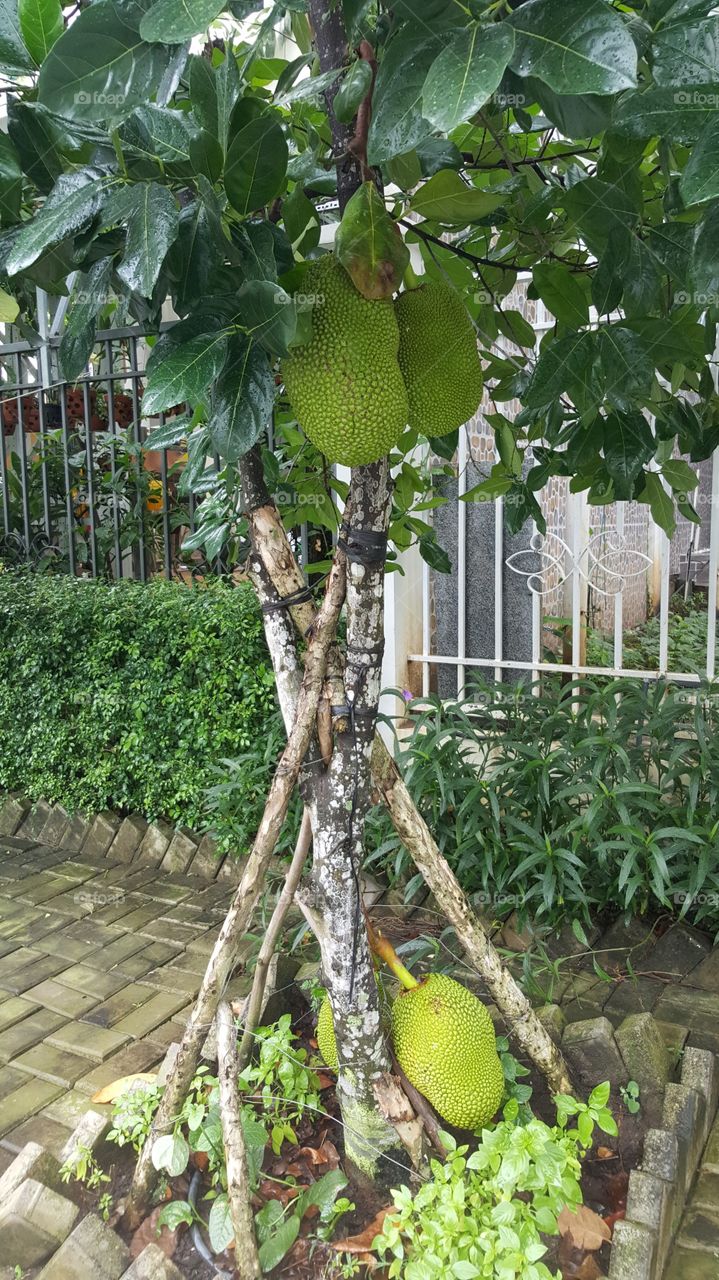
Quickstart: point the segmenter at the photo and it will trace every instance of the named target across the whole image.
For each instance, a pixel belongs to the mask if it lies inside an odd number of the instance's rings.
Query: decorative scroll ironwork
[[[555,533],[543,535],[537,531],[532,535],[529,547],[513,553],[506,560],[507,566],[514,572],[527,578],[527,587],[532,593],[540,596],[564,584],[576,573],[598,593],[607,596],[620,594],[627,580],[643,575],[652,563],[651,557],[627,545],[626,537],[611,528],[594,534],[576,556],[567,542]]]

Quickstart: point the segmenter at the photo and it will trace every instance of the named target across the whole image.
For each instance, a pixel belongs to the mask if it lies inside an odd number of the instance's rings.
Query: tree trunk
[[[222,1000],[217,1012],[218,1071],[222,1129],[226,1163],[228,1196],[234,1233],[234,1249],[238,1280],[261,1280],[262,1273],[255,1234],[247,1159],[237,1083],[239,1068],[237,1052],[237,1031],[229,1005]]]

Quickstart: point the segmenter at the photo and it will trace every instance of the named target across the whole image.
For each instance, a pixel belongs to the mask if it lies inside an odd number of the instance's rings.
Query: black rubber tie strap
[[[276,600],[263,603],[260,610],[264,613],[268,614],[281,609],[287,609],[313,599],[312,589],[308,584],[306,586],[289,595]]]
[[[351,530],[342,525],[338,539],[338,546],[345,554],[349,563],[359,563],[369,567],[385,563],[388,537],[386,532],[379,532],[371,530]]]

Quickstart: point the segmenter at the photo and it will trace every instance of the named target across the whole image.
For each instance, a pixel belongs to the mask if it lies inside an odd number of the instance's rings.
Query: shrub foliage
[[[271,664],[265,648],[261,622],[250,588],[216,585],[195,587],[161,581],[105,583],[69,578],[0,573],[0,788],[17,790],[31,798],[63,803],[69,810],[96,811],[105,807],[163,817],[192,826],[200,825],[206,787],[217,778],[213,769],[223,757],[239,755],[276,736],[277,713]],[[257,808],[257,788],[252,785],[246,798],[247,810]]]

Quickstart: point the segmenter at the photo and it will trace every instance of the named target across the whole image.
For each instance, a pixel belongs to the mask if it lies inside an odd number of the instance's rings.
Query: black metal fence
[[[186,409],[183,405],[145,421],[141,412],[145,362],[148,349],[138,328],[98,330],[90,372],[72,385],[53,377],[58,340],[50,338],[38,346],[21,340],[0,346],[0,404],[3,440],[0,452],[0,563],[117,579],[184,576],[209,569],[198,552],[182,554],[182,541],[195,530],[196,497],[181,484],[185,458],[182,447],[156,451],[145,448],[148,432]]]

